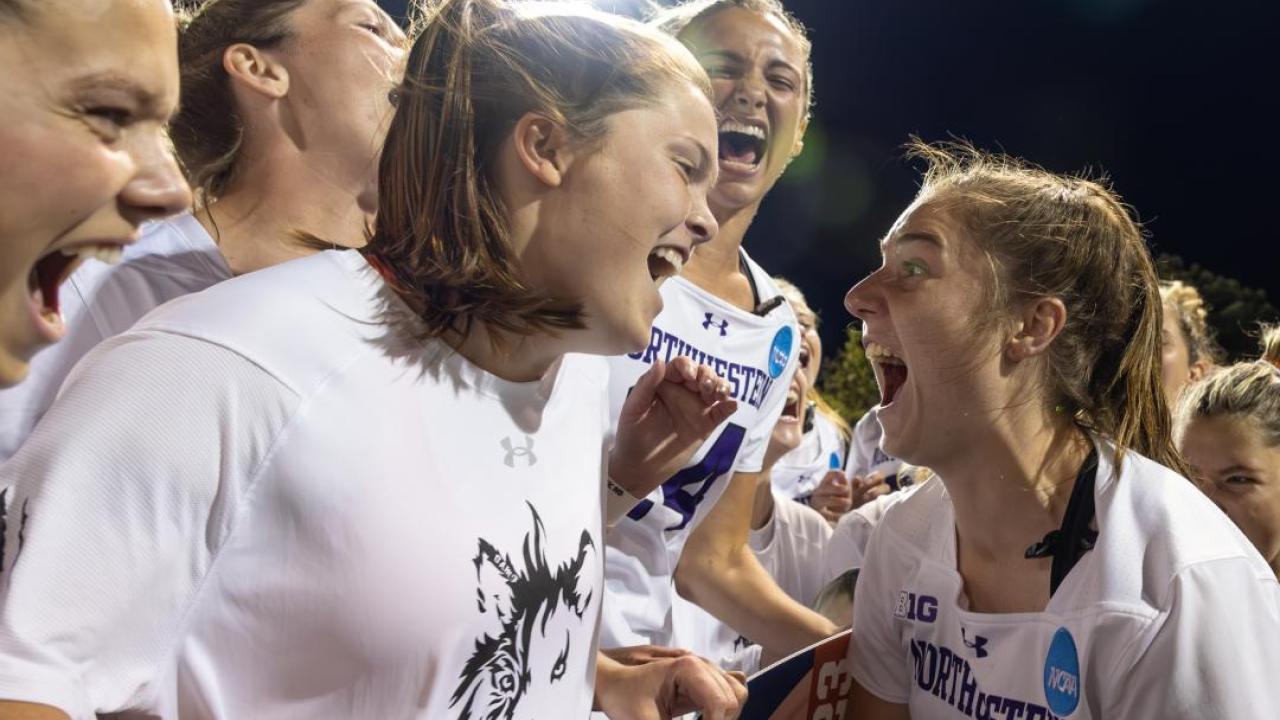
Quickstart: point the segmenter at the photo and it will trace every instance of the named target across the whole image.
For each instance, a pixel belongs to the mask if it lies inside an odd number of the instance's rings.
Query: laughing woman
[[[182,211],[190,202],[190,193],[170,152],[164,128],[178,101],[177,47],[172,8],[162,0],[81,0],[53,3],[30,0],[0,0],[0,147],[4,163],[0,185],[0,388],[14,384],[26,377],[28,361],[38,349],[63,337],[57,287],[83,257],[118,257],[121,247],[135,241],[142,222]]]
[[[921,192],[882,242],[884,264],[850,290],[845,305],[861,320],[877,361],[884,452],[933,469],[937,476],[889,509],[868,548],[856,594],[850,658],[856,684],[850,718],[1070,717],[1075,718],[1253,718],[1273,704],[1271,675],[1280,662],[1280,585],[1255,550],[1184,476],[1172,443],[1160,376],[1160,295],[1152,263],[1138,226],[1115,194],[1098,183],[1054,174],[968,147],[915,146],[929,164]]]
[[[619,718],[699,708],[720,719],[737,707],[744,688],[694,656],[667,657],[629,667],[596,655],[596,626],[602,598],[602,469],[617,477],[664,477],[733,409],[704,367],[662,363],[636,387],[610,454],[603,452],[607,405],[604,355],[641,348],[657,310],[664,255],[686,255],[717,231],[706,202],[716,163],[716,124],[707,77],[676,42],[641,25],[584,10],[491,0],[445,0],[428,10],[410,56],[380,165],[378,223],[365,251],[328,251],[230,280],[160,308],[129,332],[103,342],[79,365],[45,419],[2,473],[17,484],[5,547],[0,615],[0,695],[51,717],[120,713],[168,718],[325,717],[393,718],[584,717],[594,705]],[[652,456],[653,439],[672,440],[670,454]],[[114,421],[124,406],[140,408],[129,424]]]

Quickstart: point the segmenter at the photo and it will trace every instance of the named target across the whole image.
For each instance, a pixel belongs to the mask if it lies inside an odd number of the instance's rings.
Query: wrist
[[[626,488],[617,483],[611,476],[605,476],[605,505],[604,516],[606,528],[612,528],[621,518],[632,510],[642,499],[635,496]]]

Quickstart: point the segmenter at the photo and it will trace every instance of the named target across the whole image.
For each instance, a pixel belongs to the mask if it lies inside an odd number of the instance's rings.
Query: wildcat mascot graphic
[[[544,545],[545,529],[535,507],[529,505],[533,521],[532,531],[525,536],[522,552],[522,567],[517,567],[510,557],[481,537],[474,560],[478,583],[477,598],[479,611],[493,621],[493,635],[487,632],[475,641],[475,649],[461,672],[458,685],[451,697],[450,708],[459,707],[458,720],[511,720],[525,695],[540,684],[547,688],[561,680],[569,667],[572,636],[577,635],[594,595],[590,585],[590,571],[585,583],[581,575],[597,551],[594,541],[585,529],[581,534],[575,556],[553,568],[547,562]]]

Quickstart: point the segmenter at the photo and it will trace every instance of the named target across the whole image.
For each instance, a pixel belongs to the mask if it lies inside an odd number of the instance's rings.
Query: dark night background
[[[765,268],[796,281],[825,320],[823,332],[827,353],[838,351],[847,317],[842,308],[844,290],[878,264],[877,240],[915,194],[916,171],[901,159],[901,146],[913,132],[929,141],[963,136],[981,147],[1022,156],[1056,171],[1103,170],[1147,226],[1155,253],[1172,253],[1265,292],[1273,305],[1280,299],[1279,253],[1274,248],[1278,153],[1271,136],[1276,129],[1277,60],[1273,56],[1280,42],[1280,2],[1185,0],[783,0],[811,30],[817,104],[804,151],[766,201],[747,239],[747,248]],[[599,0],[595,5],[623,12],[640,5],[639,0]],[[392,14],[402,14],[406,0],[380,0]]]

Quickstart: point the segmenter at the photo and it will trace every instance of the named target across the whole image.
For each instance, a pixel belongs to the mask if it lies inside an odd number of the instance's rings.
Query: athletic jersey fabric
[[[891,508],[870,541],[856,592],[850,657],[853,674],[867,690],[891,703],[907,704],[914,720],[966,718],[1177,720],[1274,717],[1274,671],[1280,664],[1280,586],[1266,564],[1237,528],[1185,478],[1133,452],[1125,455],[1122,473],[1114,472],[1114,447],[1100,441],[1095,493],[1098,540],[1068,574],[1042,613],[988,614],[968,611],[956,562],[953,507],[944,486],[937,477]]]
[[[849,451],[846,472],[849,477],[858,476],[865,477],[874,472],[879,472],[890,486],[897,490],[897,474],[903,464],[900,460],[887,455],[880,447],[880,442],[883,431],[878,421],[879,406],[872,406],[855,425]]]
[[[867,545],[873,532],[883,518],[889,507],[905,498],[917,487],[909,485],[902,490],[891,492],[880,496],[843,515],[835,527],[828,541],[824,555],[825,571],[823,581],[824,585],[849,569],[862,567]]]
[[[0,475],[19,482],[9,508],[0,600],[0,696],[55,705],[82,719],[113,711],[125,718],[393,718],[586,717],[592,704],[598,614],[602,595],[602,482],[607,366],[602,357],[568,355],[541,382],[511,383],[482,371],[438,341],[415,341],[413,319],[358,253],[329,251],[253,273],[165,305],[130,331],[101,344],[79,365],[46,418]]]
[[[39,352],[31,362],[28,377],[17,386],[0,391],[0,464],[13,455],[51,404],[68,373],[85,354],[104,339],[121,334],[152,309],[176,297],[197,292],[231,277],[230,271],[211,237],[190,213],[144,225],[138,242],[125,248],[120,264],[110,265],[91,259],[84,262],[61,286],[58,297],[67,333],[61,341]]]
[[[789,303],[781,302],[763,316],[744,311],[676,276],[661,286],[664,308],[654,321],[649,347],[635,354],[610,358],[610,413],[615,422],[626,394],[656,357],[667,360],[683,355],[707,365],[729,381],[738,409],[697,451],[688,465],[648,496],[609,531],[602,641],[604,648],[646,644],[684,646],[689,631],[677,628],[671,605],[677,597],[673,584],[674,570],[689,534],[718,500],[734,471],[759,472],[771,432],[782,410],[798,356],[799,330]],[[782,295],[771,277],[743,253],[762,302]]]
[[[813,429],[802,437],[800,445],[780,458],[771,470],[773,487],[782,496],[807,504],[814,490],[828,471],[844,468],[848,451],[847,442],[834,422],[822,412],[815,412]]]

